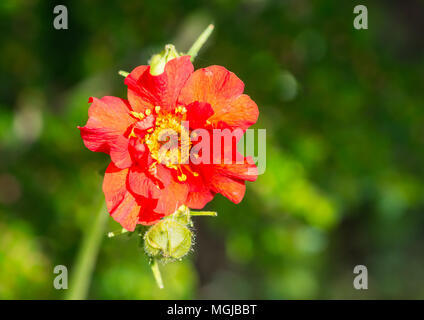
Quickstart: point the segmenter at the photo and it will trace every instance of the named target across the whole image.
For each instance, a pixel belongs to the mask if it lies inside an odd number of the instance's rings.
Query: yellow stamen
[[[189,165],[184,165],[184,169],[191,173],[194,177],[196,177],[200,175],[197,172],[193,171]],[[182,174],[182,167],[179,167],[179,169],[181,172]]]
[[[133,128],[129,136],[129,138],[133,137],[137,137],[135,133],[134,132],[134,128]]]
[[[156,166],[157,162],[153,162],[149,167],[148,170],[150,174],[155,175],[157,172],[157,168]]]
[[[136,118],[140,119],[141,120],[145,117],[144,114],[138,112],[132,111],[129,113]]]
[[[161,109],[160,106],[155,106],[155,112],[158,113],[159,113],[160,109]]]
[[[175,108],[175,113],[181,113],[183,114],[187,112],[187,109],[183,106],[179,106]]]
[[[187,180],[187,176],[184,174],[180,174],[182,175],[177,177],[179,181],[186,181]]]
[[[149,116],[151,114],[151,110],[149,109],[148,108],[145,112],[146,116]]]

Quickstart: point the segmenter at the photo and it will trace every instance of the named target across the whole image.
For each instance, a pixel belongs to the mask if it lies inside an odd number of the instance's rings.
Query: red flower
[[[200,129],[212,135],[214,129],[238,129],[242,133],[257,120],[258,114],[257,106],[247,95],[243,94],[244,84],[237,76],[220,66],[212,66],[195,71],[188,55],[170,60],[166,65],[164,72],[158,76],[150,75],[150,66],[138,66],[125,78],[125,83],[128,87],[128,100],[107,96],[100,99],[90,98],[89,118],[85,127],[79,127],[85,146],[92,151],[109,153],[111,162],[106,171],[103,185],[108,211],[126,230],[133,231],[137,224],[149,225],[158,221],[161,217],[171,214],[180,206],[184,204],[191,208],[200,209],[213,198],[216,193],[220,193],[235,203],[240,203],[245,192],[245,180],[255,181],[258,174],[251,158],[242,158],[242,163],[234,163],[235,156],[239,155],[234,146],[240,135],[215,150],[216,140],[211,141],[209,149],[203,149],[195,155],[194,148],[204,140],[195,141],[193,133]],[[162,141],[168,132],[177,132],[178,148],[168,149],[160,148],[171,140]],[[202,157],[204,163],[195,163],[189,153],[195,157]],[[188,125],[182,126],[180,121],[188,121]],[[213,162],[223,155],[224,159]],[[232,162],[228,164],[229,157]]]

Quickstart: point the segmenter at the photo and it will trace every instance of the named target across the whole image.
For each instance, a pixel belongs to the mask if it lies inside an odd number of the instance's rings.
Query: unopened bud
[[[168,259],[180,259],[186,255],[190,251],[192,243],[192,233],[186,225],[174,219],[163,219],[149,229],[144,236],[144,247],[146,252],[149,256]]]
[[[168,44],[161,53],[153,55],[150,60],[149,62],[150,66],[150,74],[155,75],[159,75],[163,73],[165,68],[166,63],[171,60],[180,56],[180,55],[176,50],[174,45]]]

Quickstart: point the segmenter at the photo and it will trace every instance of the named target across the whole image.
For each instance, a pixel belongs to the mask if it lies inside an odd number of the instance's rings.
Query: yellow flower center
[[[150,133],[146,134],[145,138],[145,142],[149,149],[151,154],[151,157],[167,167],[174,169],[178,169],[180,164],[189,164],[189,153],[191,145],[189,133],[188,129],[181,124],[181,119],[175,115],[170,113],[158,113],[156,120],[156,124],[154,130]],[[186,178],[182,173],[180,181],[184,181]]]

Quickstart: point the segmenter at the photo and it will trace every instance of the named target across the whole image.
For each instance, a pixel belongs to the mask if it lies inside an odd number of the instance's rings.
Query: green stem
[[[106,211],[106,205],[103,204],[97,215],[95,222],[91,229],[85,235],[76,259],[73,278],[70,284],[69,292],[66,299],[71,300],[81,300],[86,299],[92,276],[96,262],[100,246],[104,233],[104,231],[108,217],[109,216]]]
[[[207,211],[201,211],[197,212],[193,211],[190,211],[190,215],[193,216],[217,216],[217,212]]]
[[[214,24],[210,24],[202,33],[197,39],[194,43],[189,50],[187,54],[191,56],[190,60],[193,61],[197,55],[199,51],[204,44],[207,40],[211,34],[214,28]]]
[[[163,282],[159,267],[157,260],[158,259],[152,258],[151,267],[155,280],[159,288],[162,289],[164,288]]]

